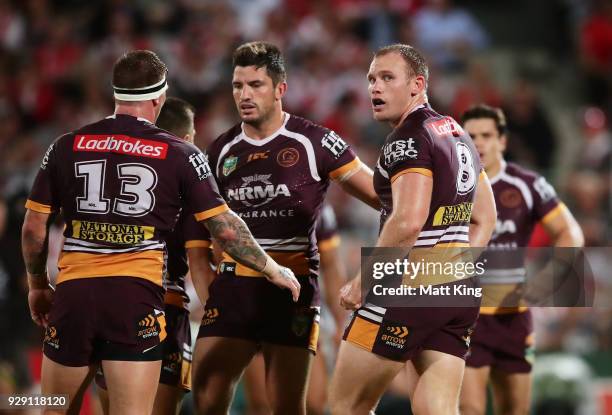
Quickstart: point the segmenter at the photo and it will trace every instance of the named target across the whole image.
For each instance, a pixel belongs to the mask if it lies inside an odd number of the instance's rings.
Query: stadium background
[[[302,115],[335,130],[350,143],[365,162],[372,166],[387,129],[371,119],[365,74],[374,49],[397,41],[414,45],[426,53],[431,67],[430,100],[435,110],[457,116],[470,105],[479,101],[505,108],[511,132],[508,157],[545,174],[578,218],[589,246],[610,246],[611,206],[612,26],[612,1],[608,0],[466,0],[460,1],[428,0],[177,0],[91,1],[0,0],[0,393],[36,391],[42,335],[29,318],[19,240],[25,198],[45,149],[59,134],[113,113],[110,77],[112,62],[126,50],[144,48],[156,51],[169,66],[169,95],[180,96],[196,106],[197,143],[201,148],[236,121],[230,87],[232,50],[243,41],[262,39],[277,43],[286,54],[289,88],[284,104],[287,111]],[[612,414],[612,311],[603,309],[536,309],[537,349],[534,414]],[[378,219],[370,210],[333,189],[329,197],[336,210],[343,239],[344,261],[351,275],[359,261],[359,247],[374,242]],[[406,413],[391,409],[396,398],[387,398],[378,414]],[[52,228],[51,249],[57,251],[60,227]],[[540,233],[532,243],[547,243]],[[597,283],[609,290],[609,279]],[[234,413],[241,414],[239,401]]]

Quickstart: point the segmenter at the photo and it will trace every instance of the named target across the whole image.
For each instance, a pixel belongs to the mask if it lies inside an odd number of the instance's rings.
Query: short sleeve
[[[418,173],[429,177],[433,177],[433,164],[432,149],[433,145],[429,136],[426,132],[415,134],[413,133],[409,135],[405,134],[400,130],[392,135],[388,141],[383,147],[381,154],[381,164],[387,172],[391,182],[395,181],[400,176],[407,173]]]
[[[560,201],[553,186],[542,176],[537,176],[532,184],[532,190],[534,203],[533,208],[535,218],[539,221],[546,222],[561,212],[563,205]]]
[[[199,221],[207,219],[229,210],[224,200],[219,193],[219,190],[209,165],[207,156],[196,147],[190,144],[184,143],[183,150],[179,156],[178,166],[182,181],[182,196],[185,201],[186,207],[189,211],[193,212],[195,219]]]
[[[360,162],[350,146],[337,134],[331,130],[326,130],[322,137],[315,145],[319,154],[319,162],[325,175],[332,179],[337,179],[349,172],[360,166]]]
[[[188,215],[182,223],[182,232],[184,236],[185,248],[195,248],[199,247],[206,248],[210,248],[212,244],[211,240],[211,236],[206,227],[196,221],[193,215]]]
[[[49,146],[43,158],[29,196],[25,205],[26,208],[40,213],[50,213],[59,210],[60,206],[60,199],[57,190],[57,184],[55,181],[55,173],[57,166],[57,152],[58,140]]]

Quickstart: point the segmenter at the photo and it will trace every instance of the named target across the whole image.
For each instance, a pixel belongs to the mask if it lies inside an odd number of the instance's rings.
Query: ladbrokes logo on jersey
[[[450,117],[445,117],[442,119],[437,121],[431,122],[428,126],[436,135],[443,136],[452,136],[457,137],[463,133],[462,128],[458,125],[456,121]]]
[[[151,226],[146,226],[122,224],[101,223],[97,222],[72,220],[72,237],[83,240],[94,242],[105,242],[119,244],[136,244],[152,238],[154,234],[155,228]]]
[[[433,226],[451,225],[457,223],[468,222],[470,221],[473,203],[468,202],[449,206],[443,206],[439,207],[434,216],[433,222]]]
[[[237,188],[227,190],[227,198],[242,202],[245,205],[249,207],[259,207],[268,203],[279,196],[291,197],[291,194],[287,185],[283,184],[274,185],[270,180],[272,174],[257,174],[252,176],[242,177],[242,185]]]
[[[159,159],[165,159],[167,154],[168,144],[162,142],[132,137],[124,135],[77,135],[74,140],[73,151],[98,152],[110,152],[129,155]]]

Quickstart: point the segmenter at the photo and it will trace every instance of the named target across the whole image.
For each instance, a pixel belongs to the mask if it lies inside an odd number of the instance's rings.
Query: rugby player
[[[166,336],[166,323],[163,308],[165,261],[164,239],[174,226],[181,208],[185,208],[204,224],[229,254],[263,273],[275,284],[290,289],[297,300],[299,284],[290,270],[281,267],[259,247],[241,219],[228,209],[213,179],[205,156],[194,146],[153,125],[166,99],[166,65],[151,51],[133,51],[125,54],[114,64],[112,78],[115,101],[115,114],[60,137],[46,151],[26,205],[27,210],[22,230],[22,246],[29,288],[28,302],[33,320],[46,328],[41,382],[42,394],[67,394],[70,398],[69,413],[78,413],[83,393],[101,362],[108,387],[110,414],[151,414],[161,368],[162,347],[158,347]],[[47,255],[48,225],[51,214],[60,210],[65,218],[64,242],[58,264],[59,271],[55,292],[50,288],[45,263]],[[46,413],[62,413],[66,411],[48,408]]]
[[[555,247],[583,247],[584,241],[581,229],[568,209],[558,198],[553,188],[543,177],[532,171],[511,162],[506,162],[503,155],[507,141],[507,126],[505,117],[501,109],[478,104],[461,115],[464,129],[470,134],[491,182],[497,207],[497,223],[489,247],[510,252],[527,246],[535,225],[541,223]],[[501,301],[493,306],[481,307],[478,322],[472,337],[461,393],[460,406],[462,415],[483,415],[486,410],[487,384],[491,381],[495,413],[517,415],[529,413],[531,390],[531,372],[534,355],[534,337],[531,314],[528,308],[519,304],[514,307],[498,307]],[[523,254],[517,253],[504,256],[504,263],[491,262],[481,278],[481,284],[489,298],[506,298],[526,283]]]
[[[320,346],[325,346],[325,341],[336,350],[341,340],[347,314],[337,301],[337,295],[346,280],[344,266],[340,257],[339,245],[340,241],[335,214],[331,205],[325,203],[321,211],[316,228],[317,247],[320,255],[320,274],[324,280],[322,290],[325,295],[325,304],[333,318],[335,333],[325,336],[326,330],[325,309],[322,314],[321,335],[319,339]],[[271,412],[266,398],[265,379],[265,368],[262,354],[258,353],[251,361],[244,373],[243,382],[246,405],[246,415],[266,415]],[[309,415],[321,415],[325,413],[327,402],[329,379],[327,364],[327,353],[322,352],[325,348],[319,347],[313,360],[306,399],[307,411]]]
[[[242,121],[216,139],[207,150],[213,173],[228,203],[245,221],[259,242],[279,263],[291,268],[301,283],[302,291],[297,304],[293,304],[288,296],[270,290],[258,271],[247,264],[236,262],[224,254],[218,269],[218,275],[212,283],[194,354],[193,390],[197,411],[208,414],[227,414],[238,379],[260,347],[265,360],[267,399],[274,414],[305,414],[305,393],[312,356],[317,344],[319,312],[319,294],[317,276],[319,261],[316,245],[315,223],[330,181],[336,181],[344,190],[376,208],[381,206],[372,184],[372,172],[362,164],[342,138],[332,131],[283,111],[281,103],[287,87],[283,57],[276,46],[261,41],[242,45],[234,51],[232,89],[236,106]]]
[[[189,297],[185,291],[185,278],[188,271],[194,281],[210,281],[210,273],[202,273],[211,267],[191,266],[194,261],[207,261],[210,251],[210,241],[204,229],[196,223],[192,215],[183,209],[173,232],[166,240],[167,254],[167,290],[164,297],[164,308],[167,336],[162,345],[162,366],[153,411],[153,415],[179,414],[184,394],[191,389],[191,371],[192,349],[191,333],[189,323]],[[195,136],[194,119],[194,109],[189,103],[178,98],[168,97],[156,122],[157,126],[192,144]],[[109,404],[103,373],[100,369],[95,378],[104,413],[108,414]],[[187,258],[189,257],[189,268]]]
[[[436,113],[427,103],[428,68],[420,52],[408,45],[396,44],[381,48],[376,52],[367,76],[374,117],[377,121],[388,122],[394,129],[385,140],[374,174],[375,188],[382,202],[381,229],[376,247],[429,248],[445,250],[451,247],[486,246],[495,225],[495,206],[490,184],[481,169],[477,153],[470,138],[453,119]],[[478,313],[478,307],[438,308],[383,307],[368,303],[361,304],[361,278],[357,277],[343,288],[341,301],[347,308],[356,309],[341,345],[330,393],[331,408],[334,415],[360,415],[373,411],[381,395],[407,361],[412,361],[419,377],[411,397],[412,411],[417,414],[456,415],[458,408],[458,399],[470,333]],[[404,336],[396,344],[386,334],[392,329]]]

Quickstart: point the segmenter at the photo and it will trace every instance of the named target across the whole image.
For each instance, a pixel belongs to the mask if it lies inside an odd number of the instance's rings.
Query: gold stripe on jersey
[[[433,177],[433,173],[430,169],[424,168],[408,168],[399,172],[392,176],[390,182],[392,183],[399,178],[399,177],[408,173],[415,173],[423,175],[429,177]]]
[[[436,243],[435,247],[456,247],[469,248],[470,246],[470,244],[468,243],[456,242],[446,242],[448,243],[443,242],[441,243]]]
[[[324,252],[338,247],[340,244],[340,237],[339,235],[335,235],[330,238],[324,240],[318,241],[317,245],[320,252]]]
[[[416,274],[412,271],[402,277],[402,284],[415,287],[424,286],[433,286],[457,282],[462,279],[467,279],[472,277],[476,274],[475,261],[469,246],[457,247],[441,246],[437,245],[432,247],[416,248],[411,249],[409,254],[408,259],[416,267]]]
[[[25,204],[25,208],[26,208],[39,213],[49,214],[53,212],[55,210],[49,205],[48,205],[36,202],[32,200],[28,199]]]
[[[62,252],[59,257],[58,266],[60,271],[57,280],[57,284],[67,281],[76,279],[121,276],[142,278],[152,282],[157,285],[162,286],[162,274],[165,263],[163,251],[157,250],[150,250],[127,253],[99,254],[76,252]]]
[[[521,284],[483,284],[481,308],[481,313],[486,314],[504,314],[522,312],[528,309],[527,304],[518,296],[520,295],[517,290]]]
[[[356,157],[351,161],[338,168],[334,170],[329,173],[329,177],[332,179],[336,179],[349,172],[353,170],[361,167],[361,163],[358,157]]]
[[[295,275],[309,275],[309,264],[305,252],[282,252],[266,251],[277,263],[292,270]],[[222,256],[222,262],[231,263],[235,263],[236,267],[235,274],[238,276],[253,277],[264,277],[264,274],[242,264],[236,262],[230,255],[223,251]]]
[[[463,223],[468,223],[470,222],[473,205],[473,202],[465,202],[460,204],[447,206],[440,206],[437,210],[434,216],[432,226],[442,226]]]
[[[184,247],[187,248],[210,248],[213,246],[212,245],[211,241],[203,240],[188,240],[190,241],[186,241]]]
[[[194,214],[195,219],[198,221],[205,220],[227,211],[229,210],[229,208],[225,203],[214,208],[210,209],[200,212]]]
[[[479,181],[481,180],[485,180],[483,179],[488,178],[488,176],[485,171],[486,170],[482,170],[479,175]]]
[[[357,316],[356,316],[353,323],[350,328],[346,340],[369,351],[372,351],[380,326],[380,325],[369,321]]]
[[[512,307],[496,307],[488,306],[486,307],[480,307],[480,314],[487,315],[511,314],[520,313],[524,312],[528,310],[528,306]]]
[[[543,225],[549,222],[555,218],[565,210],[567,210],[567,208],[565,204],[561,202],[557,204],[557,206],[547,213],[540,221]]]

